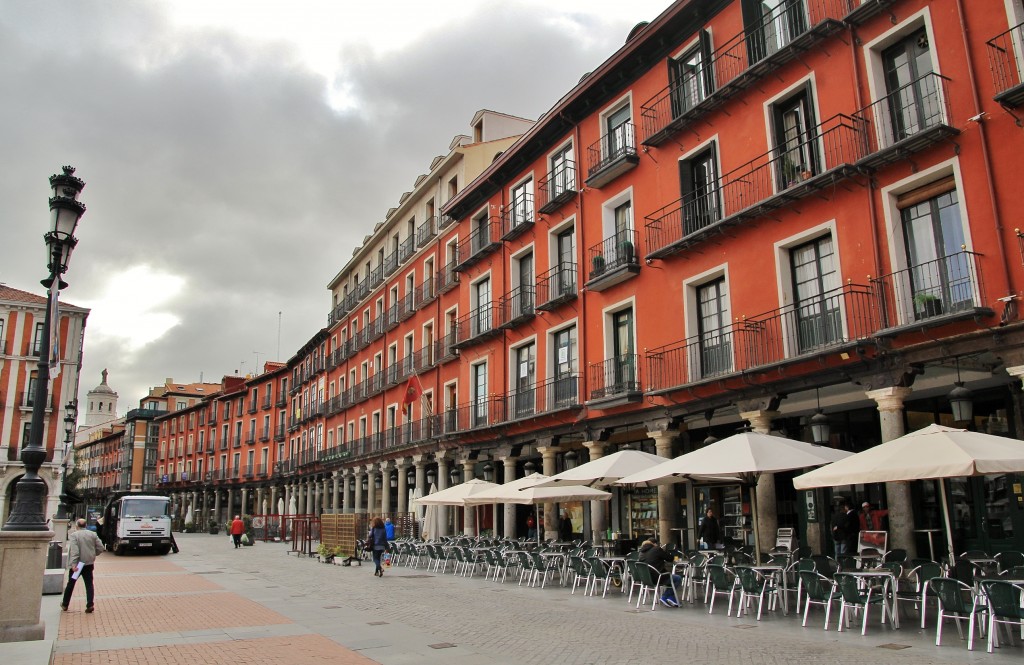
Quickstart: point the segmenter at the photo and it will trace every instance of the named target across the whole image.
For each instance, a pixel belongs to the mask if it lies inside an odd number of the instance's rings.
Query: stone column
[[[279,514],[278,505],[278,496],[279,490],[277,485],[271,485],[270,490],[270,501],[269,514]]]
[[[231,521],[236,513],[234,511],[234,491],[232,488],[228,488],[226,493],[227,509],[227,516],[226,514],[227,521]]]
[[[221,523],[224,521],[222,514],[221,497],[221,493],[220,489],[214,489],[214,521]]]
[[[386,462],[381,464],[381,478],[382,482],[381,503],[381,515],[391,513],[391,497],[392,493],[391,482],[391,464]]]
[[[678,502],[675,495],[676,488],[675,484],[658,485],[658,535],[660,543],[673,543],[673,535],[671,530],[678,522]],[[673,445],[678,436],[678,432],[673,430],[657,430],[648,432],[648,437],[655,441],[656,455],[668,459],[673,458]]]
[[[766,551],[774,546],[778,525],[775,474],[760,474],[756,488],[757,515],[752,516],[757,522],[760,549]],[[739,412],[740,418],[749,422],[754,432],[769,434],[772,420],[779,415],[779,411],[769,410]]]
[[[409,512],[408,463],[406,457],[398,461],[396,468],[398,481],[397,492],[397,513],[407,513]]]
[[[363,506],[363,500],[362,481],[366,478],[366,474],[360,466],[355,471],[354,479],[355,483],[354,490],[354,512],[358,514],[364,514],[366,511]]]
[[[544,533],[543,538],[546,540],[558,540],[558,525],[559,517],[556,511],[556,504],[552,502],[543,504],[544,527]],[[551,476],[556,473],[556,454],[560,449],[555,446],[541,446],[537,449],[542,455],[542,466],[544,475]]]
[[[887,482],[885,486],[889,513],[890,549],[902,548],[906,550],[909,558],[917,557],[915,540],[910,486],[909,482]],[[913,392],[911,387],[888,387],[865,392],[867,396],[876,402],[880,417],[880,429],[883,443],[897,438],[905,434],[903,411],[904,401]]]
[[[338,514],[342,513],[340,499],[340,491],[341,475],[339,471],[334,471],[332,474],[332,491],[331,512],[334,514]]]
[[[477,521],[478,512],[478,508],[470,506],[463,508],[464,520],[464,530],[466,535],[474,537],[480,534],[480,526]],[[465,459],[461,461],[463,468],[463,482],[467,482],[474,478],[474,461]]]
[[[590,501],[590,506],[592,531],[591,542],[596,545],[602,542],[606,539],[609,522],[608,517],[610,506],[610,501]],[[582,444],[588,449],[590,461],[597,460],[604,456],[606,443],[601,441],[586,441]]]
[[[376,482],[378,476],[376,465],[367,465],[367,511],[370,516],[379,515],[379,505],[377,497]]]
[[[312,480],[314,493],[313,510],[312,514],[319,515],[324,512],[325,482],[322,478]]]
[[[448,459],[443,455],[437,455],[438,477],[437,482],[438,486],[438,490],[447,489],[449,482],[449,476]],[[438,518],[441,526],[439,535],[444,536],[450,535],[448,515],[448,506],[438,506]]]
[[[516,504],[504,503],[504,536],[507,538],[516,538]],[[517,457],[509,455],[501,458],[504,468],[504,483],[508,483],[516,480],[516,467]]]
[[[343,486],[342,495],[342,512],[348,514],[354,513],[352,490],[353,473],[351,470],[345,469],[342,481]]]
[[[241,491],[241,502],[242,500],[241,513],[244,515],[250,514],[248,507],[248,500],[249,490],[247,487],[243,487]]]

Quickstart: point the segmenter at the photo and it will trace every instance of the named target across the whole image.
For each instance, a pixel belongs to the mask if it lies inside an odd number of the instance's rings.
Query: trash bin
[[[63,568],[63,549],[61,543],[52,540],[49,544],[47,556],[47,569],[59,569]]]

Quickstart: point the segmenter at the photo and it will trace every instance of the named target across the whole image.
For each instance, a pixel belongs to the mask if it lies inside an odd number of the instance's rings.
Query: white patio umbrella
[[[799,490],[838,485],[932,479],[1024,472],[1024,442],[1014,439],[933,424],[795,478],[794,487]],[[945,484],[939,481],[940,498],[950,557],[954,557],[951,522]]]
[[[192,522],[193,520],[193,513],[192,508],[190,505],[186,513],[184,523],[187,524]]]
[[[425,540],[436,538],[439,532],[439,512],[437,504],[427,504],[423,506],[425,510],[421,520],[421,530],[420,528],[421,537]],[[436,484],[431,484],[428,496],[437,492]]]
[[[437,505],[466,506],[468,499],[480,493],[500,486],[490,482],[474,478],[463,483],[438,491],[433,491],[427,496],[415,500],[415,504],[421,506]]]
[[[574,485],[581,485],[593,487],[607,486],[621,478],[664,462],[665,458],[638,450],[621,450],[551,476],[538,485],[544,487]]]
[[[760,559],[760,537],[757,526],[756,484],[763,473],[772,473],[823,465],[848,457],[852,453],[780,437],[750,431],[738,433],[692,452],[620,479],[616,484],[655,485],[688,481],[694,482],[736,482],[750,489],[754,531],[755,555]]]
[[[289,510],[288,514],[293,516],[298,513],[297,500],[293,494],[289,502]]]
[[[278,499],[277,506],[278,514],[283,515],[285,511],[285,508],[283,496]]]

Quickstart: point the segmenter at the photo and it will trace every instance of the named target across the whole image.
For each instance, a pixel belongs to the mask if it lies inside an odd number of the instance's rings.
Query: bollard
[[[61,543],[57,541],[53,541],[49,543],[47,555],[47,560],[46,569],[59,569],[63,568],[63,563],[62,559],[63,555],[63,549]]]

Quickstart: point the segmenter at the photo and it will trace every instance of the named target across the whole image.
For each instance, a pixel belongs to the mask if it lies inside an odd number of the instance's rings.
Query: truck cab
[[[171,524],[169,513],[169,497],[156,495],[123,493],[111,498],[105,506],[99,533],[106,549],[118,555],[130,550],[153,551],[162,555],[169,553],[172,547]]]

